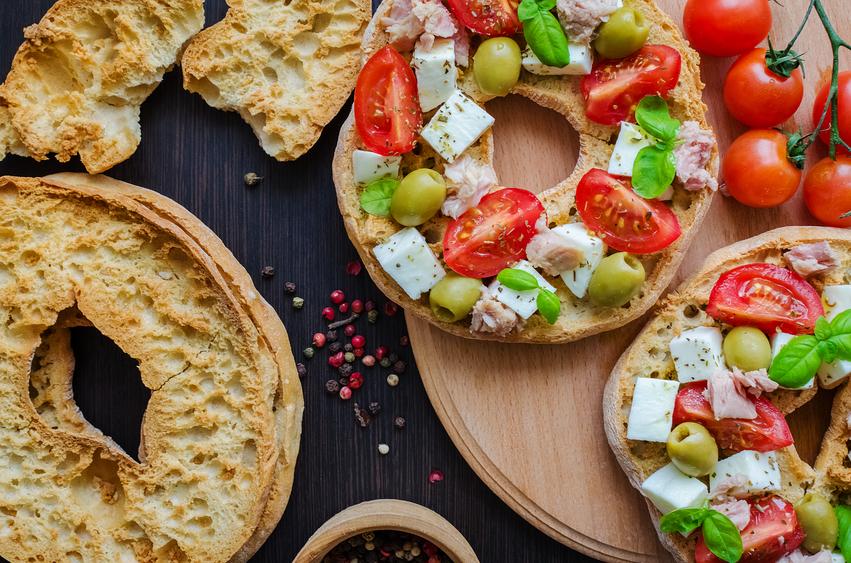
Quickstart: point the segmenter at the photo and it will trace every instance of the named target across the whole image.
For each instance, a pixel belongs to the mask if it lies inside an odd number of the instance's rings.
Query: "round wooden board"
[[[429,397],[455,445],[484,482],[521,516],[554,539],[596,558],[608,561],[669,561],[657,540],[641,497],[630,486],[609,450],[602,428],[601,395],[610,370],[645,321],[640,320],[611,333],[560,346],[532,346],[486,343],[452,337],[424,322],[408,318],[408,327],[418,366]],[[572,171],[577,156],[577,137],[561,117],[518,97],[493,101],[488,107],[496,118],[496,169],[503,184],[542,189],[553,185]],[[779,226],[813,223],[799,197],[773,210],[752,210],[719,196],[671,287],[676,287],[715,249]],[[744,128],[727,115],[722,98],[723,79],[732,59],[704,59],[705,102],[723,151]],[[818,21],[813,17],[797,47],[806,54],[808,75],[805,99],[796,118],[805,131],[811,128],[809,115],[818,78],[831,64],[830,46]],[[831,394],[824,391],[812,402],[789,418],[799,450],[807,461],[813,461],[829,414]],[[773,42],[782,46],[795,31],[807,4],[804,0],[774,4]],[[840,9],[845,0],[826,0],[827,8],[840,34],[851,38],[851,14]],[[661,7],[680,21],[684,0],[657,0]],[[843,69],[851,68],[851,55],[843,53]],[[811,154],[811,162],[825,153]]]

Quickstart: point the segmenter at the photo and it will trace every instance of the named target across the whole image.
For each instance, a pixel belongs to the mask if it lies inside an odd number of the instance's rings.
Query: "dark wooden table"
[[[345,233],[336,205],[330,167],[338,129],[348,108],[327,128],[320,141],[307,155],[292,163],[278,163],[263,153],[249,127],[235,114],[219,112],[182,89],[179,70],[171,72],[142,108],[143,142],[132,158],[108,172],[111,176],[159,191],[182,204],[214,230],[248,270],[262,294],[274,306],[286,324],[297,361],[303,361],[301,350],[310,343],[311,335],[325,325],[319,316],[332,290],[340,288],[350,297],[373,298],[380,307],[385,301],[364,272],[356,278],[346,274],[345,265],[357,256]],[[307,539],[324,521],[346,506],[375,498],[400,498],[420,503],[441,513],[467,537],[483,563],[510,563],[590,560],[554,542],[518,517],[481,483],[454,448],[430,406],[408,349],[398,346],[405,329],[402,313],[370,325],[361,319],[359,326],[371,349],[380,343],[397,350],[409,365],[398,386],[391,389],[384,381],[387,370],[364,370],[366,382],[355,398],[361,405],[378,400],[384,410],[366,430],[356,426],[351,403],[327,395],[323,386],[332,374],[323,353],[307,364],[308,374],[302,381],[305,398],[303,434],[293,493],[280,525],[253,561],[289,562]],[[72,340],[77,361],[74,383],[75,398],[86,417],[133,455],[138,450],[139,430],[148,395],[139,378],[134,362],[94,329],[76,329]],[[49,0],[2,0],[0,6],[0,71],[5,77],[26,26],[38,21],[53,2]],[[0,175],[42,175],[62,170],[83,170],[77,160],[65,165],[52,161],[40,163],[10,156],[0,163]],[[283,288],[285,281],[294,281],[306,303],[302,311],[295,311]],[[207,0],[207,23],[219,20],[225,12],[225,0]],[[259,186],[246,189],[242,175],[252,171],[265,178]],[[429,484],[428,475],[434,467],[446,475],[441,483]],[[273,278],[261,278],[261,269],[269,264],[277,270]],[[394,430],[393,416],[405,416],[406,429]],[[379,442],[389,443],[391,454],[381,457],[376,450]]]

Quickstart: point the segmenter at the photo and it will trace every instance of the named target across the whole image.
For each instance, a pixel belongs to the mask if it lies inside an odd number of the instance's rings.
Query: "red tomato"
[[[545,211],[540,201],[531,191],[514,188],[507,188],[487,194],[476,207],[470,209],[449,224],[443,240],[444,261],[452,270],[467,277],[482,278],[495,276],[503,269],[526,257],[526,245],[536,232],[535,223]]]
[[[646,45],[628,58],[613,60],[599,60],[595,63],[591,73],[583,77],[581,84],[582,95],[586,103],[586,115],[591,120],[604,125],[614,125],[629,118],[638,102],[646,96],[658,94],[664,97],[676,86],[679,80],[682,61],[680,53],[676,49],[663,45]]]
[[[684,8],[683,23],[685,34],[692,47],[704,54],[713,56],[724,57],[740,54],[754,47],[766,38],[771,27],[772,19],[769,0],[688,0]]]
[[[584,224],[592,231],[598,234],[608,245],[616,250],[638,254],[648,254],[657,252],[667,247],[679,238],[681,231],[678,219],[671,209],[661,201],[644,199],[634,192],[628,178],[617,178],[600,169],[591,169],[581,180],[577,188],[576,197],[578,211]]]
[[[838,156],[836,162],[827,157],[820,161],[808,171],[804,184],[804,200],[809,210],[818,220],[827,225],[838,227],[851,227],[851,218],[841,218],[842,215],[851,211],[851,156]]]
[[[754,405],[758,416],[754,420],[741,419],[726,419],[716,420],[711,406],[704,393],[707,387],[707,381],[699,381],[683,385],[677,395],[673,416],[673,427],[685,422],[696,422],[704,425],[716,441],[719,448],[729,454],[747,450],[766,452],[775,451],[793,444],[794,440],[782,412],[763,396],[756,398],[748,397]]]
[[[458,20],[469,29],[479,34],[487,36],[509,36],[518,33],[521,29],[521,24],[517,15],[519,0],[446,0],[449,7]]]
[[[786,268],[766,263],[753,263],[734,268],[722,274],[711,291],[707,312],[714,319],[735,326],[755,326],[770,335],[778,330],[791,334],[812,333],[817,319],[825,314],[819,293],[799,275]]]
[[[733,142],[722,159],[722,177],[731,196],[744,205],[761,208],[773,207],[782,204],[794,196],[801,182],[802,172],[787,157],[787,137],[779,131],[763,129],[747,131]]]
[[[782,557],[796,550],[804,542],[805,534],[798,521],[796,513],[792,504],[777,496],[769,496],[758,499],[748,500],[750,507],[750,522],[741,533],[743,545],[743,554],[738,563],[773,563]],[[709,551],[701,534],[698,538],[695,550],[695,563],[722,563],[722,561]]]
[[[838,103],[838,121],[840,137],[847,143],[851,145],[851,71],[840,72],[839,78]],[[813,110],[813,126],[817,125],[826,104],[830,84],[826,81],[815,98]],[[820,138],[825,144],[829,143],[832,113],[829,107]],[[841,147],[837,147],[838,152],[845,154],[847,150]]]
[[[397,155],[406,153],[412,150],[422,125],[422,115],[419,103],[416,79],[414,72],[402,56],[392,46],[386,46],[374,54],[367,62],[359,74],[356,86],[354,100],[355,121],[358,132],[365,146],[372,151],[384,155]]]
[[[766,48],[757,48],[741,56],[728,71],[724,86],[724,101],[729,111],[736,119],[752,128],[765,128],[779,125],[793,116],[803,100],[803,77],[800,68],[794,70],[789,78],[785,78],[769,70],[766,65]]]

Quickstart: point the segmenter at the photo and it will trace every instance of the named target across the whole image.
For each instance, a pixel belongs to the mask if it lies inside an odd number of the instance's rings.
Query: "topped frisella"
[[[364,40],[365,61],[356,86],[353,113],[342,130],[333,169],[339,202],[348,232],[373,278],[388,296],[414,314],[454,334],[475,338],[527,342],[567,342],[622,325],[644,313],[668,284],[717,187],[715,138],[705,122],[697,55],[684,43],[675,26],[650,0],[522,0],[519,5],[511,0],[386,0],[380,5]],[[482,103],[510,93],[520,94],[563,115],[580,135],[580,160],[570,177],[543,193],[501,185],[493,166],[492,117]]]

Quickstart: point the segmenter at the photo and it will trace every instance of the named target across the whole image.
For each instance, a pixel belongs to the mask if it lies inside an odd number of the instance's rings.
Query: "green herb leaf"
[[[497,275],[497,280],[503,285],[515,291],[527,291],[536,289],[540,286],[537,278],[528,272],[518,269],[504,269]]]
[[[679,533],[687,535],[702,525],[703,522],[709,514],[710,510],[701,506],[700,508],[690,508],[678,509],[663,516],[660,521],[660,529],[666,533]]]
[[[851,507],[840,505],[834,508],[835,513],[838,521],[838,528],[837,547],[841,552],[846,561],[851,561]]]
[[[676,175],[676,160],[672,150],[664,149],[651,145],[641,149],[636,158],[633,169],[633,188],[637,194],[646,199],[654,199],[663,194],[671,185]]]
[[[819,340],[813,335],[802,335],[796,337],[781,349],[777,357],[773,360],[769,369],[769,377],[782,386],[790,388],[798,388],[807,383],[816,373],[823,362],[818,350]]]
[[[523,32],[528,45],[543,64],[555,67],[564,67],[570,63],[570,57],[567,38],[558,20],[551,11],[556,6],[556,0],[522,0],[518,8],[518,17],[523,24]]]
[[[827,340],[818,343],[817,350],[823,362],[828,363],[833,363],[836,359],[839,349],[837,341]]]
[[[559,297],[554,293],[545,289],[541,289],[537,296],[536,303],[539,311],[543,317],[547,320],[549,324],[555,324],[559,316],[561,307]]]
[[[851,308],[837,315],[830,323],[832,334],[836,335],[841,334],[851,334]]]
[[[839,359],[851,361],[851,308],[836,316],[830,324],[832,335],[830,339],[836,346],[836,355]]]
[[[667,103],[661,96],[646,96],[639,103],[636,109],[635,116],[637,122],[648,133],[670,145],[676,141],[680,126],[680,121],[670,116]]]
[[[382,216],[389,216],[392,197],[396,190],[399,184],[398,180],[390,178],[380,179],[368,184],[360,196],[360,203],[363,210],[371,215]]]
[[[833,334],[833,329],[830,323],[823,317],[819,317],[816,322],[814,334],[819,341],[828,340]]]
[[[703,523],[703,535],[707,548],[720,559],[729,563],[736,563],[742,557],[743,551],[742,539],[739,531],[733,522],[726,515],[714,510],[710,510]]]

